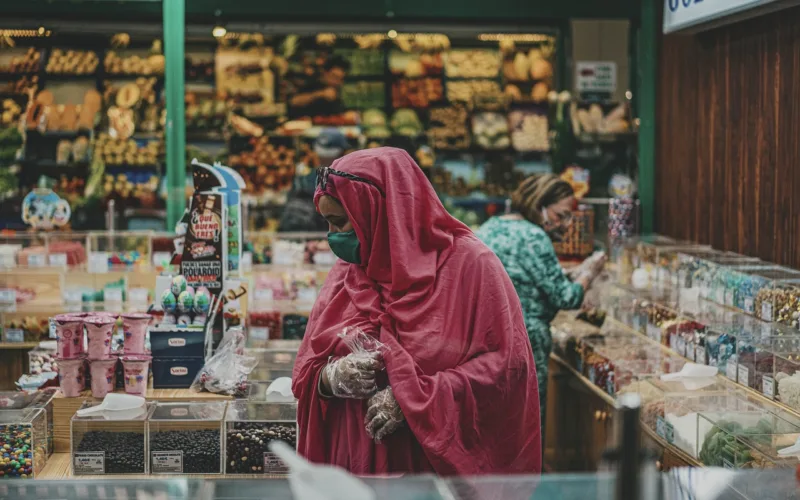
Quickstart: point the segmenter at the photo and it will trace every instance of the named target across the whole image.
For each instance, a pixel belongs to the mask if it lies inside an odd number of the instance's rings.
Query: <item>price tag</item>
[[[774,400],[774,379],[769,376],[762,376],[762,393],[767,397]]]
[[[299,288],[297,295],[297,300],[301,302],[305,302],[312,303],[316,301],[317,293],[316,288],[310,287]]]
[[[754,301],[752,298],[748,297],[744,299],[744,310],[749,314],[754,314],[755,310],[754,305]]]
[[[661,342],[661,329],[658,327],[650,323],[648,323],[646,327],[646,335],[650,338],[657,342]]]
[[[16,290],[7,288],[5,289],[0,289],[0,312],[16,312]]]
[[[762,337],[768,337],[772,334],[772,330],[771,323],[763,322],[762,322],[760,326],[760,329]]]
[[[685,357],[687,356],[686,347],[686,339],[681,335],[677,335],[676,343],[677,345],[677,351],[680,355]]]
[[[67,255],[63,253],[55,253],[48,255],[49,265],[55,267],[67,267],[68,265]]]
[[[20,329],[6,329],[6,336],[5,341],[9,343],[24,343],[24,331]]]
[[[737,377],[738,371],[736,362],[732,360],[728,360],[726,364],[726,377],[731,380],[735,382],[737,381]]]
[[[265,452],[263,456],[263,472],[266,474],[284,474],[288,473],[288,469],[284,462],[277,457],[274,453],[269,452]]]
[[[242,253],[242,257],[240,261],[240,268],[242,272],[251,272],[253,264],[253,256],[252,252],[247,251]]]
[[[47,264],[47,256],[42,253],[33,253],[28,256],[28,267],[45,267]]]
[[[596,377],[595,372],[595,368],[591,365],[588,370],[588,378],[592,384],[595,384]]]
[[[267,327],[249,327],[249,335],[250,339],[254,340],[258,340],[265,341],[269,339],[269,333],[270,329]]]
[[[724,305],[728,306],[729,307],[733,307],[734,305],[734,291],[731,289],[726,289],[725,288],[723,297],[724,301]]]
[[[123,296],[122,289],[117,287],[109,288],[104,289],[104,301],[106,302],[121,303],[123,300]]]
[[[75,474],[87,474],[91,475],[98,474],[105,474],[105,469],[104,465],[105,457],[105,452],[99,451],[101,452],[75,452],[74,457],[73,470]]]
[[[669,336],[669,345],[670,349],[677,352],[678,350],[678,341],[679,335],[677,334],[673,334]]]
[[[761,305],[761,320],[768,322],[773,322],[773,306],[771,302],[767,301],[763,301]]]
[[[93,252],[89,254],[88,269],[90,273],[98,273],[100,274],[109,272],[109,254],[106,252]]]
[[[742,365],[738,365],[738,383],[749,387],[749,371],[748,367]]]
[[[706,363],[706,354],[705,347],[700,345],[696,345],[695,348],[695,361],[696,363],[705,365]]]
[[[671,423],[667,422],[665,422],[665,437],[666,441],[670,444],[674,444],[674,427]]]
[[[152,472],[157,473],[174,473],[183,474],[183,467],[182,463],[183,455],[183,451],[152,451],[151,454]]]

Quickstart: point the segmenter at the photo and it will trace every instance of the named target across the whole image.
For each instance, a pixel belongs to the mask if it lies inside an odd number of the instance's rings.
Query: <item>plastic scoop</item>
[[[661,375],[661,381],[677,381],[685,379],[712,378],[717,374],[717,368],[712,366],[702,365],[695,363],[687,363],[682,368],[680,372]]]
[[[301,457],[290,447],[284,442],[276,440],[269,443],[269,449],[289,467],[289,482],[294,498],[298,500],[375,500],[377,497],[375,492],[363,482],[340,468],[328,466],[315,465],[310,463]]]
[[[294,402],[294,396],[291,389],[291,385],[292,379],[289,377],[279,377],[269,385],[266,391],[266,402]]]
[[[782,457],[786,457],[795,456],[800,457],[800,437],[798,437],[795,443],[789,447],[783,448],[777,451],[777,454]]]
[[[144,407],[146,402],[145,398],[128,394],[108,393],[100,405],[76,411],[78,416],[87,416],[107,412],[130,411]]]

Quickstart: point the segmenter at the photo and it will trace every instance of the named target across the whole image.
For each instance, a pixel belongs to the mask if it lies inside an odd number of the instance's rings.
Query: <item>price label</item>
[[[744,299],[744,307],[745,311],[749,314],[754,314],[755,310],[754,305],[754,301],[752,298],[748,297]]]
[[[588,370],[588,377],[591,383],[594,384],[595,384],[596,377],[595,372],[595,368],[592,366],[590,366]]]
[[[121,303],[123,300],[123,294],[121,288],[113,287],[115,288],[106,288],[104,291],[104,301],[106,302]]]
[[[661,329],[658,327],[650,323],[648,323],[646,327],[646,335],[650,338],[657,342],[661,342]]]
[[[74,455],[73,469],[75,474],[87,474],[91,475],[98,474],[105,474],[105,469],[104,465],[105,457],[105,452],[99,451],[101,452],[76,452]]]
[[[695,348],[695,361],[696,363],[705,365],[706,363],[706,354],[705,347],[700,345],[696,345]]]
[[[152,472],[157,473],[183,473],[183,451],[152,451],[151,456]]]
[[[724,297],[724,305],[728,306],[729,307],[733,307],[734,305],[734,291],[731,289],[725,289],[723,299]]]
[[[106,252],[91,252],[89,256],[88,265],[88,269],[90,273],[96,273],[101,274],[109,272],[109,254]]]
[[[674,427],[671,423],[667,422],[665,422],[665,437],[666,441],[670,444],[674,444]]]
[[[48,255],[49,265],[55,267],[62,267],[64,268],[68,266],[67,254],[62,253],[56,253]]]
[[[269,452],[265,452],[263,456],[263,472],[270,474],[284,474],[288,473],[288,469],[284,462],[277,457],[274,453]]]
[[[664,439],[666,439],[666,422],[663,417],[659,416],[658,416],[656,420],[656,432],[658,436]]]
[[[773,322],[773,306],[771,302],[767,301],[763,301],[761,305],[761,320],[768,322]]]
[[[731,380],[735,382],[737,381],[737,377],[738,371],[736,362],[732,360],[728,360],[726,364],[726,377]]]
[[[253,256],[252,252],[247,251],[242,253],[242,256],[240,262],[240,268],[242,272],[248,272],[252,271],[253,261]]]
[[[33,253],[28,256],[28,267],[45,267],[47,264],[47,256],[42,253]]]
[[[264,340],[262,341],[268,340],[269,336],[269,327],[249,327],[249,335],[250,339],[255,340]]]
[[[0,312],[16,312],[16,289],[0,289]]]
[[[683,336],[679,335],[677,335],[677,341],[676,339],[677,348],[677,352],[682,356],[687,357],[686,344],[686,340]]]
[[[672,350],[677,352],[678,350],[678,343],[679,335],[677,334],[673,334],[669,336],[669,346]]]
[[[742,365],[738,365],[738,383],[749,387],[749,371],[748,367]]]
[[[24,343],[24,331],[20,329],[6,329],[6,336],[5,341],[9,343]]]
[[[772,329],[771,324],[766,322],[762,322],[760,326],[760,329],[762,337],[769,337],[772,333]]]
[[[774,379],[769,376],[762,376],[762,393],[767,397],[774,400]]]

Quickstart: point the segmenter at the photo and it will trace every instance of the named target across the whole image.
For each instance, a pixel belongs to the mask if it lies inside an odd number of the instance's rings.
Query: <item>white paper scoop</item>
[[[777,454],[782,457],[786,457],[795,456],[800,457],[800,437],[798,437],[795,443],[789,447],[783,448],[777,451]]]
[[[145,398],[128,394],[108,393],[102,403],[96,406],[79,410],[75,413],[79,416],[87,416],[107,412],[126,411],[130,412],[139,408],[144,407],[146,402]]]
[[[712,366],[702,365],[695,363],[687,363],[682,368],[680,372],[661,375],[661,381],[676,381],[686,379],[709,378],[714,377],[717,373],[717,368]]]
[[[359,479],[340,468],[328,466],[313,465],[301,457],[285,443],[276,440],[269,444],[270,450],[278,456],[289,468],[289,482],[294,498],[298,500],[376,500],[376,494],[372,489]]]
[[[294,402],[294,396],[291,389],[291,385],[292,379],[289,377],[279,377],[269,385],[266,391],[266,402]]]

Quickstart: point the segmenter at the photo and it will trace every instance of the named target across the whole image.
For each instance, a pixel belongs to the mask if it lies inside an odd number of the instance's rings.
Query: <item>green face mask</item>
[[[360,243],[356,235],[354,230],[347,232],[328,232],[327,237],[331,251],[339,258],[346,262],[354,264],[360,264]]]

